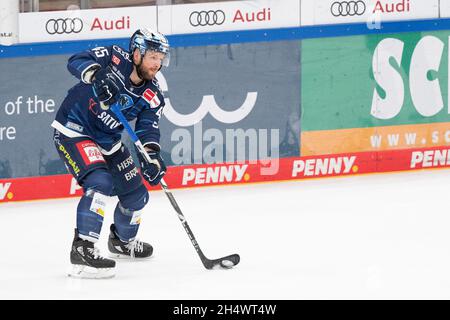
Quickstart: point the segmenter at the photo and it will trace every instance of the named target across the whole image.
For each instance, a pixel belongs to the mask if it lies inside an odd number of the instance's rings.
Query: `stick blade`
[[[219,269],[221,268],[228,269],[232,268],[237,265],[240,261],[240,256],[237,254],[233,254],[228,256],[214,260],[208,260],[208,259],[204,261],[204,266],[208,269]]]
[[[240,261],[240,257],[238,254],[234,254],[227,257],[221,259],[220,265],[224,268],[231,268],[237,265]]]

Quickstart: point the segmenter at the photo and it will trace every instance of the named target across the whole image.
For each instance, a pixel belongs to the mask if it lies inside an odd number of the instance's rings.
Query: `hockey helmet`
[[[168,67],[170,60],[170,46],[166,37],[162,34],[156,31],[152,30],[148,28],[140,28],[133,34],[130,40],[130,53],[133,54],[135,49],[139,50],[143,57],[148,49],[149,50],[163,53],[165,56],[163,60],[162,65]]]

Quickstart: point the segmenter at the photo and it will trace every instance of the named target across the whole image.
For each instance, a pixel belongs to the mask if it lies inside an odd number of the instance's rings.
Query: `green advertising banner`
[[[301,120],[302,134],[301,139],[302,143],[301,150],[302,155],[384,150],[399,148],[437,146],[450,143],[450,126],[449,103],[448,98],[449,48],[448,44],[450,31],[408,33],[358,36],[335,38],[307,39],[302,42]]]

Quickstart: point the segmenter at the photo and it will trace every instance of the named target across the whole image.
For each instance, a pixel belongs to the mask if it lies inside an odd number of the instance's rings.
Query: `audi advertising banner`
[[[145,25],[166,34],[185,34],[226,31],[294,27],[312,25],[363,22],[367,22],[369,28],[379,28],[383,21],[438,18],[440,10],[444,18],[450,12],[448,0],[441,0],[441,9],[439,0],[362,0],[352,1],[330,0],[260,0],[256,1],[234,1],[207,3],[132,7],[108,9],[72,10],[70,6],[66,11],[19,13],[19,41],[23,43],[128,37],[132,30]]]
[[[106,9],[80,10],[72,10],[49,12],[21,13],[19,16],[20,29],[19,38],[20,43],[75,40],[94,39],[99,39],[128,37],[138,28],[144,26],[157,29],[156,7],[154,6],[136,8],[130,7],[126,8]]]
[[[21,43],[112,38],[127,37],[138,27],[147,26],[168,35],[177,34],[241,30],[300,26],[300,0],[286,0],[282,1],[270,0],[261,0],[257,1],[235,1],[179,5],[130,7],[109,9],[75,10],[69,9],[65,11],[47,12],[19,13],[20,28],[19,39]]]
[[[331,24],[361,22],[366,22],[369,28],[380,28],[380,24],[384,21],[409,20],[412,19],[439,18],[439,0],[360,0],[352,1],[330,0],[301,0],[301,25],[310,25]]]
[[[296,27],[300,26],[300,0],[260,0],[258,1],[236,1],[190,4],[166,6],[158,6],[158,26],[160,31],[167,34],[177,34],[211,32],[237,30],[243,30],[269,28],[290,27]]]

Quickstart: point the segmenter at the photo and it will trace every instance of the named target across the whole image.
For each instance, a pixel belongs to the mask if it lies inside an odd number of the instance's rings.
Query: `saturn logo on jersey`
[[[103,112],[96,117],[101,120],[104,124],[106,126],[110,129],[113,130],[120,126],[122,124],[117,120],[112,116],[112,115],[105,111]]]
[[[76,146],[85,164],[88,165],[99,162],[105,162],[104,158],[99,149],[97,145],[92,141],[88,140],[83,140],[85,141],[77,142]]]
[[[161,102],[156,93],[149,89],[146,89],[143,94],[142,97],[149,103],[151,108],[157,108],[161,103]]]

